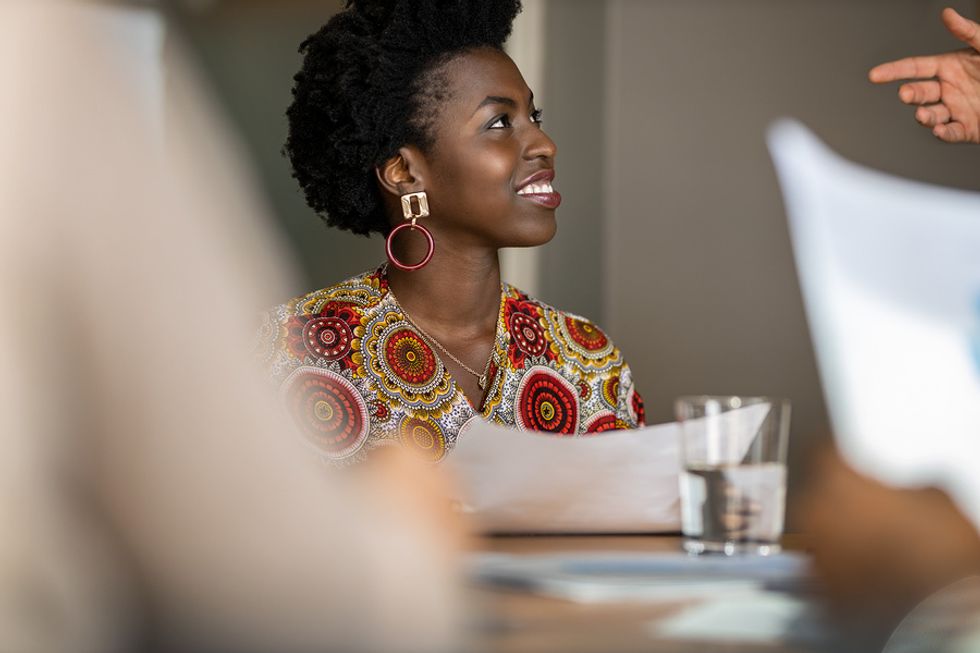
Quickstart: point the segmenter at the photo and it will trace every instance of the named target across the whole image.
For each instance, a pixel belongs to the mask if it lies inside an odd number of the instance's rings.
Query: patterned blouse
[[[480,419],[525,430],[579,436],[644,425],[644,407],[620,352],[597,326],[580,317],[559,311],[504,283],[494,348],[488,373],[489,389],[481,406],[472,406],[426,339],[406,317],[390,292],[383,268],[288,301],[267,314],[260,336],[263,357],[280,387],[287,408],[325,459],[345,463],[361,461],[374,447],[400,443],[433,462],[443,459],[470,425]]]

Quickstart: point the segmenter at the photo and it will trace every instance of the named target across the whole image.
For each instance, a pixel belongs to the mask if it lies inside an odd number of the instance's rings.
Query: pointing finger
[[[938,74],[940,62],[940,56],[921,56],[906,58],[881,64],[873,68],[869,73],[869,80],[875,83],[885,83],[903,79],[932,78]]]
[[[941,88],[939,82],[933,81],[923,81],[903,84],[898,91],[900,99],[907,104],[926,104],[938,102],[941,98]]]

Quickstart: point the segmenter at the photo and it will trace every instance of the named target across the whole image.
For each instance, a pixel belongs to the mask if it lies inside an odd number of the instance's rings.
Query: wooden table
[[[479,588],[472,591],[476,615],[471,631],[469,650],[482,653],[605,653],[713,651],[724,652],[771,651],[775,652],[812,651],[779,643],[768,645],[737,643],[674,641],[659,639],[652,633],[651,624],[689,607],[690,603],[680,602],[580,604],[521,592]],[[480,547],[482,551],[515,554],[616,551],[627,552],[678,551],[681,544],[680,536],[503,536],[485,539]],[[801,541],[790,538],[784,545],[788,548],[801,548]]]

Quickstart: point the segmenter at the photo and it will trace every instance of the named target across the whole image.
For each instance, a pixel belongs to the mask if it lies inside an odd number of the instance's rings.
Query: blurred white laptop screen
[[[980,238],[980,194],[907,181],[853,164],[837,156],[801,124],[783,120],[772,127],[767,138],[783,191],[802,290],[824,390],[839,447],[849,462],[861,471],[895,486],[934,484],[946,489],[976,524],[980,525]]]

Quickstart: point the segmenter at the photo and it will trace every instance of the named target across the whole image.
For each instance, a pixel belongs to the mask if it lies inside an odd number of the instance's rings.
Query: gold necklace
[[[478,372],[471,368],[445,348],[441,343],[428,333],[409,315],[407,311],[400,303],[389,285],[388,292],[395,304],[399,308],[406,319],[409,322],[417,329],[426,341],[435,346],[449,357],[466,371],[474,376],[478,378],[478,387],[482,390],[486,390],[488,380],[487,376],[496,346],[496,326],[494,341],[484,367],[482,373]],[[498,309],[498,322],[499,320],[499,307]]]

